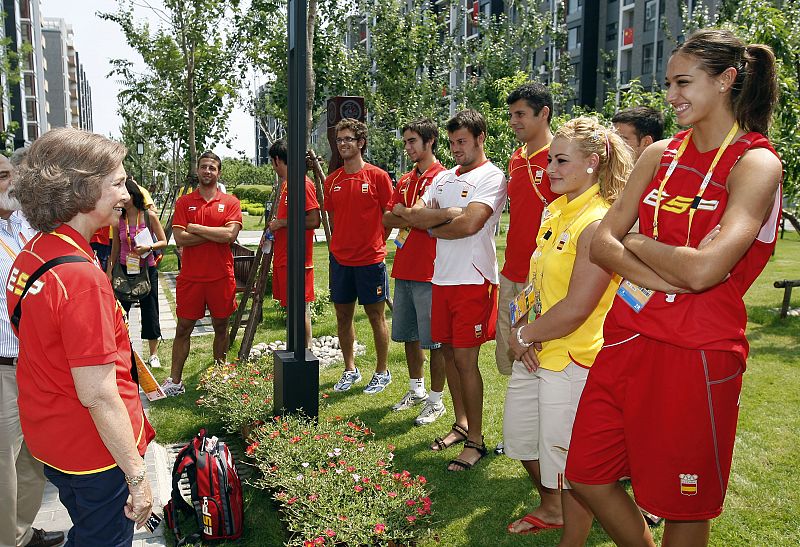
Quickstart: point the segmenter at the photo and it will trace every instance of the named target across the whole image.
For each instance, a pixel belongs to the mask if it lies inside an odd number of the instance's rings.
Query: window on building
[[[568,40],[567,47],[570,52],[580,49],[581,45],[580,38],[580,27],[574,27],[569,29],[568,30]]]
[[[583,5],[583,0],[568,0],[568,14],[571,14],[575,13],[581,9]]]
[[[664,42],[659,42],[657,47],[656,68],[657,72],[662,73],[664,69]]]
[[[645,5],[645,13],[644,28],[645,32],[652,31],[655,29],[656,24],[657,0],[649,0]]]
[[[606,34],[606,42],[612,42],[616,43],[618,38],[618,22],[614,22],[607,25]]]
[[[651,75],[653,70],[653,55],[654,49],[652,43],[648,44],[645,44],[642,49],[642,62],[641,69],[642,75]]]
[[[36,96],[36,91],[35,78],[33,74],[24,74],[24,80],[25,96]]]

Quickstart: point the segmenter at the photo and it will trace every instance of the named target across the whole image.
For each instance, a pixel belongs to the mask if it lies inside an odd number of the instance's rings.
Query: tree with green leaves
[[[784,192],[790,201],[796,201],[800,196],[800,156],[796,153],[800,147],[800,5],[796,2],[783,2],[779,0],[752,0],[745,3],[730,6],[721,12],[723,19],[718,22],[728,26],[746,42],[767,44],[772,48],[777,59],[780,94],[779,101],[773,117],[773,124],[769,137],[781,157],[784,167]]]
[[[183,152],[188,164],[189,181],[196,179],[197,148],[225,138],[228,118],[241,80],[241,66],[238,61],[242,48],[237,26],[240,19],[238,0],[163,0],[163,9],[150,6],[151,14],[158,22],[154,29],[147,20],[136,17],[134,1],[119,0],[117,12],[98,14],[101,18],[117,23],[122,30],[129,45],[142,56],[145,68],[140,73],[132,61],[125,59],[112,60],[112,75],[120,77],[123,89],[118,98],[123,118],[140,127],[139,138],[154,141],[165,147],[168,142]]]

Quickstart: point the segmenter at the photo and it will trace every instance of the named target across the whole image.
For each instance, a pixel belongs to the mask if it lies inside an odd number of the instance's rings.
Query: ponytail
[[[733,68],[738,72],[731,88],[732,113],[742,129],[766,134],[769,130],[772,112],[778,97],[778,89],[775,57],[771,47],[759,44],[746,45],[730,31],[718,29],[700,29],[691,34],[687,40],[672,52],[690,55],[697,59],[701,68],[712,77],[718,76],[728,69]]]
[[[553,138],[563,138],[572,142],[587,156],[595,153],[599,159],[598,167],[596,171],[600,188],[600,195],[609,203],[613,203],[620,195],[634,164],[633,154],[620,135],[614,131],[602,125],[596,117],[579,117],[568,121],[558,128]]]
[[[746,45],[743,57],[743,68],[741,77],[737,76],[737,85],[741,78],[741,87],[735,85],[732,90],[733,106],[734,114],[739,125],[748,130],[767,134],[770,125],[773,108],[778,99],[778,89],[775,57],[772,50],[769,46],[758,44]]]

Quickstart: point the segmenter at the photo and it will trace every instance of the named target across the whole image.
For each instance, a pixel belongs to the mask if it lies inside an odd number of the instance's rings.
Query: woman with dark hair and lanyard
[[[130,278],[139,274],[141,268],[147,268],[151,291],[139,301],[141,313],[141,338],[148,341],[150,357],[148,361],[151,367],[157,368],[161,367],[157,352],[161,334],[159,318],[158,285],[158,271],[153,251],[164,249],[167,245],[166,237],[163,228],[155,211],[146,207],[143,193],[131,176],[126,179],[126,189],[131,197],[124,203],[124,208],[117,224],[113,226],[112,247],[107,266],[107,275],[111,278],[114,264],[118,262]],[[131,309],[132,302],[120,302],[127,313]],[[146,244],[137,242],[137,235],[145,233]]]
[[[711,520],[721,513],[729,476],[738,415],[738,402],[748,349],[745,331],[747,316],[742,297],[764,267],[775,246],[780,208],[781,162],[766,137],[777,96],[775,58],[768,46],[746,45],[727,30],[700,30],[691,35],[671,56],[666,71],[667,100],[676,113],[678,124],[690,128],[647,148],[638,161],[621,196],[598,227],[591,246],[592,261],[624,277],[604,327],[605,344],[590,372],[575,421],[566,474],[576,493],[584,499],[616,544],[626,546],[653,546],[653,540],[637,506],[618,482],[619,477],[630,476],[637,505],[666,519],[663,545],[702,546],[708,543]],[[628,233],[638,218],[641,233]]]

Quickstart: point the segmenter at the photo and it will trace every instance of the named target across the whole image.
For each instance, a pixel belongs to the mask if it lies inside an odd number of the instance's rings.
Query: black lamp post
[[[140,173],[139,184],[144,185],[143,174],[142,157],[144,153],[144,142],[137,142],[137,154],[139,158],[139,165]]]
[[[288,133],[288,258],[288,313],[287,350],[274,352],[275,365],[274,382],[274,413],[278,415],[303,411],[306,416],[314,418],[318,417],[319,397],[319,360],[305,345],[304,301],[305,201],[306,114],[305,107],[307,89],[305,66],[307,52],[306,41],[306,29],[307,11],[306,0],[288,0],[288,7]]]

